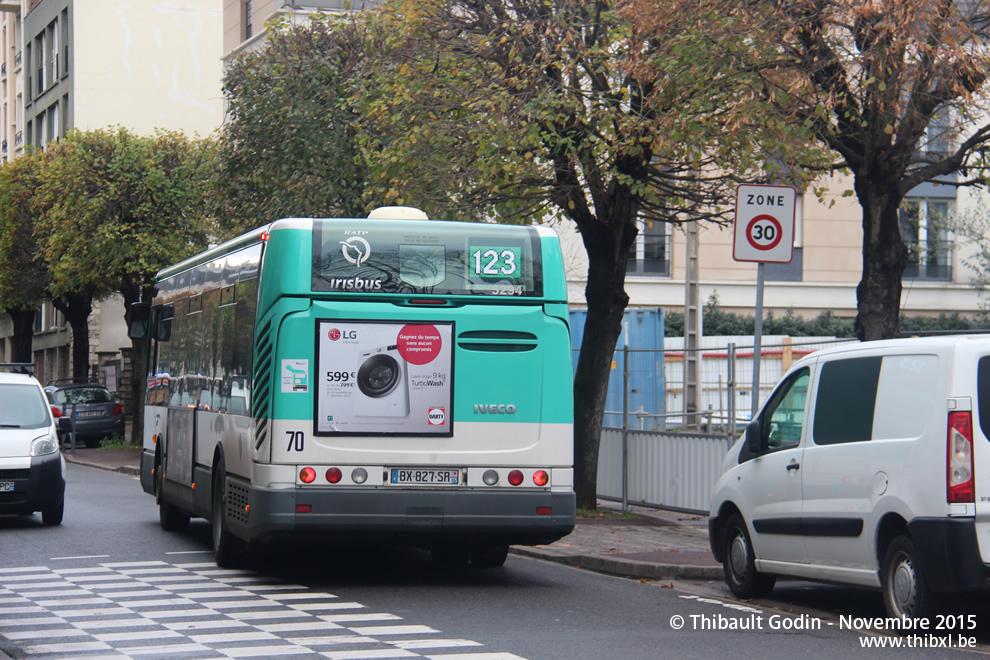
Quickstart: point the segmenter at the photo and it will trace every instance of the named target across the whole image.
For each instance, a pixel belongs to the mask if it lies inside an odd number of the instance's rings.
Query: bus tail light
[[[335,467],[332,467],[327,470],[326,474],[326,478],[329,483],[335,484],[339,482],[342,477],[342,473],[340,469]]]
[[[540,486],[546,486],[549,481],[549,476],[547,472],[543,470],[537,470],[533,475],[533,481],[535,485]]]
[[[315,480],[316,476],[316,472],[313,468],[309,467],[304,467],[300,472],[300,478],[303,483],[311,483]]]
[[[508,475],[507,479],[510,484],[514,486],[517,486],[521,484],[523,480],[523,473],[519,470],[512,470]]]
[[[949,412],[948,421],[947,458],[947,503],[975,503],[975,487],[973,459],[972,413],[967,411]]]

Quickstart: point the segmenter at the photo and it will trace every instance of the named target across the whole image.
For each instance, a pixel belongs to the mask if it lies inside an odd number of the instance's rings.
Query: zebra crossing
[[[487,652],[479,642],[445,637],[441,631],[413,623],[386,612],[374,612],[360,603],[340,600],[337,596],[248,571],[219,569],[214,563],[171,563],[164,561],[98,563],[87,567],[55,568],[44,566],[0,568],[0,648],[13,658],[55,660],[120,658],[197,660],[211,658],[328,658],[332,660],[372,660],[380,658],[434,658],[438,660],[522,660],[512,653]]]

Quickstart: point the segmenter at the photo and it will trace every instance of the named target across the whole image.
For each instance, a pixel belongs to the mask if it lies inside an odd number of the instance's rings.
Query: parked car
[[[99,447],[103,438],[116,434],[124,436],[125,421],[122,406],[105,386],[94,382],[55,381],[44,388],[55,417],[70,416],[75,422],[76,440],[91,448]],[[68,432],[61,432],[64,442]]]
[[[31,514],[40,510],[45,525],[59,525],[62,521],[64,508],[65,462],[59,449],[58,430],[41,386],[32,376],[22,373],[9,373],[0,368],[0,514]],[[15,365],[0,365],[9,369]]]
[[[956,336],[868,342],[828,349],[807,356],[790,369],[725,458],[722,477],[716,483],[709,523],[710,544],[732,592],[743,599],[769,594],[778,575],[880,589],[888,616],[922,618],[939,612],[950,594],[990,591],[990,336]]]

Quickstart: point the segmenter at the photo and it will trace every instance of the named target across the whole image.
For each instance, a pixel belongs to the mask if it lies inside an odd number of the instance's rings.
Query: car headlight
[[[32,441],[31,450],[31,456],[41,456],[56,453],[58,450],[58,443],[56,437],[51,434],[37,438]]]

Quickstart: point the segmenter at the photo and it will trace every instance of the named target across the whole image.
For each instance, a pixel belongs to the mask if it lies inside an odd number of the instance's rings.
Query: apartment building
[[[221,40],[223,8],[221,0],[158,0],[153,3],[121,0],[22,0],[0,3],[0,103],[0,160],[11,161],[29,147],[40,148],[64,137],[71,129],[88,130],[120,125],[138,134],[150,134],[160,127],[206,137],[223,123]],[[37,314],[34,356],[42,380],[68,376],[70,332],[61,317],[47,302]],[[91,365],[98,365],[130,345],[124,326],[122,301],[113,296],[96,304],[90,322]],[[11,324],[5,316],[0,319],[0,361],[9,359]]]
[[[285,16],[290,21],[306,20],[308,15],[318,12],[340,12],[360,10],[379,5],[381,0],[305,0],[298,2],[287,0],[224,0],[223,13],[223,51],[225,59],[237,53],[257,47],[264,42],[265,23],[277,15]]]

